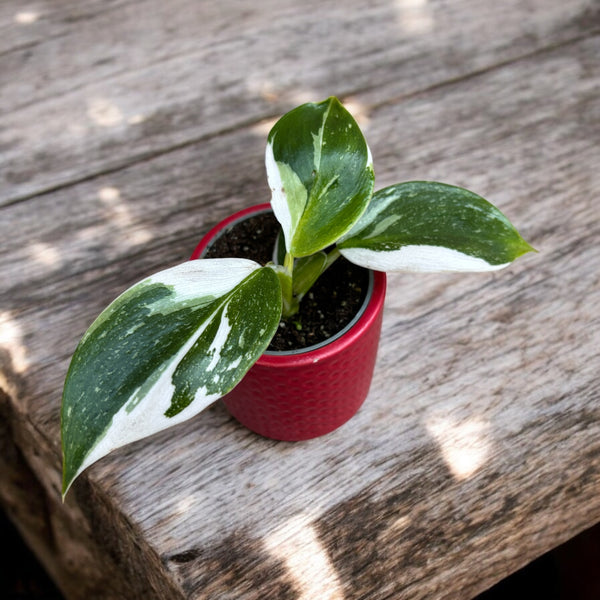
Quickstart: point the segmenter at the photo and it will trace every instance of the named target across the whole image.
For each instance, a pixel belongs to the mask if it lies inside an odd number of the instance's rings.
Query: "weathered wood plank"
[[[9,399],[21,451],[47,494],[55,559],[62,565],[73,559],[73,548],[59,548],[78,523],[88,531],[78,542],[95,550],[80,559],[89,570],[94,562],[118,575],[133,577],[133,597],[179,586],[187,598],[297,597],[309,587],[297,565],[305,551],[321,557],[322,597],[329,591],[345,598],[428,598],[444,592],[449,599],[473,594],[599,519],[599,423],[597,326],[600,318],[598,222],[593,197],[598,186],[599,40],[597,36],[372,110],[358,95],[378,173],[378,188],[397,179],[428,177],[470,186],[496,202],[542,252],[492,276],[391,276],[381,351],[374,386],[364,410],[339,432],[298,446],[259,439],[234,424],[219,404],[190,423],[118,452],[92,468],[64,507],[58,500],[58,392],[73,345],[99,309],[127,284],[150,271],[186,258],[199,234],[220,217],[266,191],[262,162],[264,129],[250,127],[190,145],[129,168],[6,208],[2,216],[4,311],[11,332],[3,367]],[[93,586],[69,591],[72,598],[88,596],[103,572],[87,573]],[[67,528],[60,515],[80,514]],[[120,536],[118,559],[107,560]],[[157,580],[135,588],[149,574]]]
[[[1,163],[0,205],[103,173],[110,172],[132,163],[280,113],[303,100],[370,91],[365,99],[370,103],[408,94],[586,35],[598,28],[598,6],[590,0],[552,0],[524,5],[520,0],[498,3],[482,3],[477,1],[416,3],[402,0],[350,5],[312,0],[301,4],[270,1],[247,6],[233,0],[211,3],[145,1],[102,3],[89,0],[84,3],[61,3],[55,8],[43,6],[33,22],[17,22],[24,9],[19,2],[7,2],[2,13],[12,21],[4,52],[0,54],[0,71],[3,75],[0,126]]]
[[[373,5],[352,13],[346,4],[299,16],[292,5],[279,4],[268,22],[260,3],[240,23],[213,6],[203,18],[217,44],[214,67],[201,64],[209,51],[193,45],[195,18],[158,12],[140,16],[140,5],[160,10],[157,2],[87,2],[74,13],[69,3],[57,3],[42,35],[30,37],[30,79],[2,86],[6,141],[21,131],[24,138],[3,149],[3,165],[31,161],[33,178],[8,185],[0,221],[1,266],[0,407],[2,411],[0,497],[70,598],[148,598],[294,598],[299,597],[388,598],[466,598],[600,519],[598,344],[600,317],[599,228],[594,198],[599,185],[600,147],[600,38],[591,34],[599,24],[591,3],[423,3],[445,27],[410,35],[400,27],[402,2]],[[189,423],[106,457],[78,482],[65,506],[60,503],[58,413],[62,381],[74,345],[97,312],[128,284],[155,270],[185,259],[201,233],[232,210],[267,199],[262,155],[267,127],[257,121],[296,101],[298,90],[324,94],[350,91],[375,157],[378,188],[400,179],[437,179],[471,187],[499,205],[542,252],[492,276],[392,276],[390,282],[382,343],[374,385],[364,410],[338,433],[303,444],[279,444],[258,438],[234,424],[219,404]],[[136,133],[133,124],[87,130],[78,142],[62,129],[90,90],[101,90],[114,83],[118,98],[142,99],[167,117],[154,129]],[[211,111],[193,118],[200,92],[186,89],[195,72],[223,83]],[[119,60],[91,67],[108,41],[102,23],[114,23]],[[165,21],[185,30],[180,42],[165,33],[131,40],[126,36]],[[25,60],[20,34],[4,39],[1,60]],[[329,45],[298,50],[311,22]],[[249,90],[248,56],[257,58],[256,71],[271,87]],[[339,34],[339,22],[358,33],[373,29],[364,47]],[[267,36],[281,55],[265,55],[257,45]],[[42,80],[43,67],[52,68],[48,90],[30,86]],[[0,16],[10,23],[16,3],[3,3]],[[165,74],[169,85],[152,92],[155,73]],[[85,40],[90,42],[89,53],[70,52]],[[28,85],[32,102],[17,102]],[[311,555],[311,580],[302,572]],[[34,153],[58,155],[50,162]]]

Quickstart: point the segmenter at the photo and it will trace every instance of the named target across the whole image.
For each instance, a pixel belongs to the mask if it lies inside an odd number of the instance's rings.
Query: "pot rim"
[[[350,322],[341,330],[325,341],[305,348],[288,351],[265,351],[258,360],[256,364],[271,367],[288,367],[292,361],[297,366],[316,363],[342,351],[355,342],[376,318],[381,309],[385,299],[386,287],[386,273],[367,269],[369,273],[369,288],[360,309]],[[245,217],[263,212],[272,212],[271,204],[267,202],[251,206],[240,210],[219,222],[204,235],[189,259],[197,259],[202,258],[210,243],[225,233],[227,229]]]

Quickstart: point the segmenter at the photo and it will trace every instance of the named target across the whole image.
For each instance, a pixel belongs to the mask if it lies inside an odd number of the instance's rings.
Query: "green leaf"
[[[272,192],[271,204],[275,215],[283,227],[287,251],[295,257],[306,256],[326,248],[348,231],[364,211],[373,192],[374,178],[371,154],[359,127],[351,115],[336,98],[332,97],[322,102],[304,104],[284,115],[273,127],[268,137],[265,159],[268,179]]]
[[[461,188],[441,183],[416,181],[394,185],[374,193],[368,208],[352,230],[338,245],[341,254],[351,261],[365,267],[383,271],[488,271],[505,267],[522,254],[534,250],[521,236],[508,219],[495,207],[477,194]]]
[[[158,273],[131,287],[105,309],[86,332],[74,353],[64,386],[61,414],[63,457],[63,497],[76,477],[87,467],[113,450],[190,418],[232,389],[265,350],[277,328],[281,313],[281,292],[277,277],[273,270],[245,259],[212,259],[190,261]]]

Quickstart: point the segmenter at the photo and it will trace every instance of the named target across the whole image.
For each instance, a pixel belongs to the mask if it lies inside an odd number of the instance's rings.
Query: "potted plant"
[[[272,388],[283,388],[289,422],[328,412],[332,386],[326,377],[340,380],[339,371],[350,357],[325,361],[331,348],[343,346],[358,364],[367,363],[366,383],[348,409],[337,411],[326,426],[296,435],[281,434],[280,439],[304,439],[328,432],[353,416],[367,393],[379,335],[386,271],[487,271],[501,269],[532,248],[498,209],[473,192],[443,183],[417,181],[401,183],[374,192],[374,174],[371,153],[357,123],[337,99],[332,96],[322,102],[304,104],[283,115],[268,134],[265,159],[268,182],[272,193],[270,207],[279,227],[266,265],[241,256],[197,259],[231,223],[220,224],[204,239],[191,260],[154,274],[126,290],[103,311],[84,334],[73,355],[65,381],[61,411],[64,497],[75,478],[88,466],[115,449],[190,418],[223,396],[231,412],[244,422],[246,408]],[[287,374],[264,374],[275,357],[266,351],[282,323],[295,328],[298,313],[317,285],[327,286],[332,269],[344,260],[369,272],[371,292],[351,328],[316,350],[312,357],[305,350],[291,358],[296,375],[308,371],[308,379],[323,379],[326,391],[317,404],[310,403],[315,391],[300,399],[298,380],[286,383]],[[279,437],[264,426],[263,405],[248,425],[262,434]],[[258,394],[245,385],[258,372]],[[356,334],[356,325],[368,320],[367,333]],[[368,337],[367,350],[352,344]],[[314,366],[324,367],[315,375]],[[293,414],[297,408],[304,416]]]
[[[367,396],[372,377],[380,334],[386,288],[386,273],[364,269],[339,257],[329,265],[326,276],[320,278],[307,289],[307,297],[287,316],[279,321],[279,327],[266,350],[231,392],[223,396],[223,402],[231,414],[248,428],[264,436],[284,441],[299,441],[321,436],[339,427],[356,413]],[[201,241],[192,255],[192,259],[214,256],[237,256],[252,245],[252,257],[261,264],[284,263],[284,253],[273,260],[273,251],[284,250],[280,226],[268,203],[243,209],[215,226]],[[303,280],[302,262],[296,269],[296,288]]]

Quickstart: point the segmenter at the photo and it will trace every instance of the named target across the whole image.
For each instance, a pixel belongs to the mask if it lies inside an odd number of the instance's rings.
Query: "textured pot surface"
[[[367,396],[373,375],[381,329],[386,286],[386,273],[371,272],[370,288],[365,304],[357,316],[341,335],[334,336],[328,343],[292,353],[282,352],[268,352],[263,354],[242,380],[223,400],[230,413],[242,424],[258,434],[278,440],[299,441],[321,436],[336,429],[348,421],[360,408]],[[192,255],[192,259],[199,258],[213,239],[239,220],[260,211],[270,210],[270,204],[260,204],[235,213],[212,229],[202,240]]]

